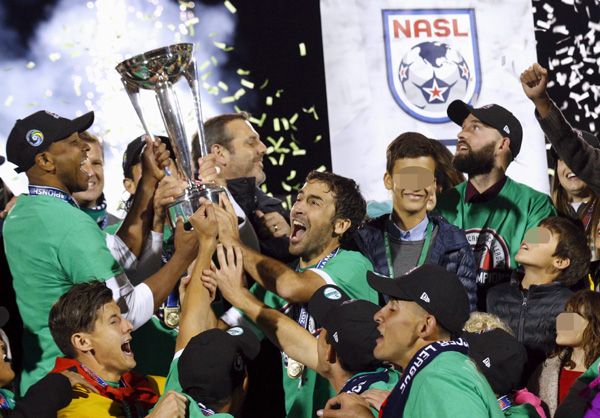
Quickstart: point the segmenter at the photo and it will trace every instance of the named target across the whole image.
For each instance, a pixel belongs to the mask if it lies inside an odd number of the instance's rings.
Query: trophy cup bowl
[[[186,79],[191,90],[193,98],[195,119],[199,136],[201,155],[204,156],[208,153],[204,134],[202,112],[197,73],[192,43],[181,43],[145,52],[119,63],[116,67],[135,110],[147,134],[153,137],[145,120],[139,101],[139,89],[155,91],[160,112],[175,155],[175,162],[178,169],[188,183],[188,188],[167,209],[172,226],[174,227],[178,217],[182,217],[189,228],[189,217],[199,208],[201,199],[205,198],[215,203],[219,203],[219,196],[225,189],[213,183],[195,184],[192,169],[191,156],[182,115],[173,85],[180,80],[182,76]]]

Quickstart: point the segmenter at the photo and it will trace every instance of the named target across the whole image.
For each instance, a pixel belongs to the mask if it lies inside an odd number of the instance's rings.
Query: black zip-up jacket
[[[573,293],[560,282],[555,282],[545,285],[533,285],[527,290],[521,288],[520,281],[515,277],[508,283],[502,283],[490,289],[487,295],[487,311],[499,317],[509,325],[514,332],[519,342],[524,344],[528,353],[528,362],[525,375],[533,371],[551,352],[555,348],[556,330],[556,316],[564,310],[567,301]]]

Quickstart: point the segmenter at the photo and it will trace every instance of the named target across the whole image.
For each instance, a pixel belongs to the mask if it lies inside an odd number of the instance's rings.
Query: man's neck
[[[88,201],[76,199],[77,203],[79,204],[80,208],[92,209],[96,207],[97,205],[97,201]]]
[[[469,177],[469,181],[475,188],[481,194],[504,178],[506,174],[502,170],[497,168],[493,168],[489,173],[472,176]]]
[[[343,388],[348,381],[348,380],[352,378],[353,374],[344,370],[340,366],[334,366],[330,368],[330,373],[328,373],[326,377],[334,389],[337,394]]]
[[[556,278],[556,274],[551,274],[547,272],[544,268],[533,267],[529,267],[525,266],[525,274],[522,280],[521,285],[522,289],[529,289],[531,285],[543,285],[552,283]]]
[[[333,238],[318,254],[312,255],[301,255],[299,263],[299,268],[306,268],[312,266],[316,264],[325,257],[331,253],[340,246],[339,239]]]
[[[420,223],[425,217],[427,212],[425,208],[418,212],[409,212],[402,210],[394,208],[392,219],[396,226],[397,226],[404,231],[408,231],[412,229]]]
[[[44,175],[42,176],[32,175],[28,173],[28,179],[30,185],[35,185],[39,186],[52,187],[63,191],[70,195],[72,194],[68,187],[53,175]]]
[[[105,367],[101,365],[90,355],[89,357],[79,358],[78,361],[106,382],[118,382],[122,377],[121,373],[109,370]]]

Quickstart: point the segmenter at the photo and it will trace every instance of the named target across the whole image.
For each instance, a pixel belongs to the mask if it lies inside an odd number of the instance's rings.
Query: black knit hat
[[[145,134],[136,138],[128,144],[126,150],[123,155],[122,167],[123,169],[123,174],[125,178],[132,178],[132,167],[141,162],[141,156],[145,143],[144,138]],[[164,136],[154,135],[154,138],[157,138],[164,143],[169,151],[172,158],[176,158],[173,151],[172,146],[168,138]]]
[[[370,286],[379,292],[394,299],[411,301],[417,303],[426,311],[434,316],[439,324],[453,335],[460,333],[464,324],[469,316],[469,304],[466,292],[456,274],[448,271],[444,268],[437,265],[425,264],[402,276],[392,279],[368,271],[367,275]]]
[[[381,307],[365,300],[353,300],[347,297],[339,287],[331,285],[326,285],[317,290],[310,299],[308,310],[318,324],[327,330],[329,343],[333,346],[341,361],[345,370],[355,373],[373,370],[383,364],[373,356],[376,340],[380,335],[377,329],[377,324],[374,319],[374,315]]]
[[[6,156],[8,160],[17,166],[15,172],[25,172],[34,165],[36,155],[45,151],[50,147],[52,143],[66,138],[76,132],[82,132],[86,130],[93,124],[94,118],[94,112],[89,112],[73,120],[68,119],[47,111],[39,111],[22,119],[17,120],[8,137],[6,145]]]

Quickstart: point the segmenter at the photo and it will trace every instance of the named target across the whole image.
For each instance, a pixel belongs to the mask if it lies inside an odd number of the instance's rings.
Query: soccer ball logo
[[[397,75],[403,90],[406,100],[418,108],[433,112],[440,112],[444,113],[449,103],[456,99],[465,100],[471,80],[471,71],[463,56],[448,44],[439,42],[422,42],[411,48],[403,57],[399,66]]]

